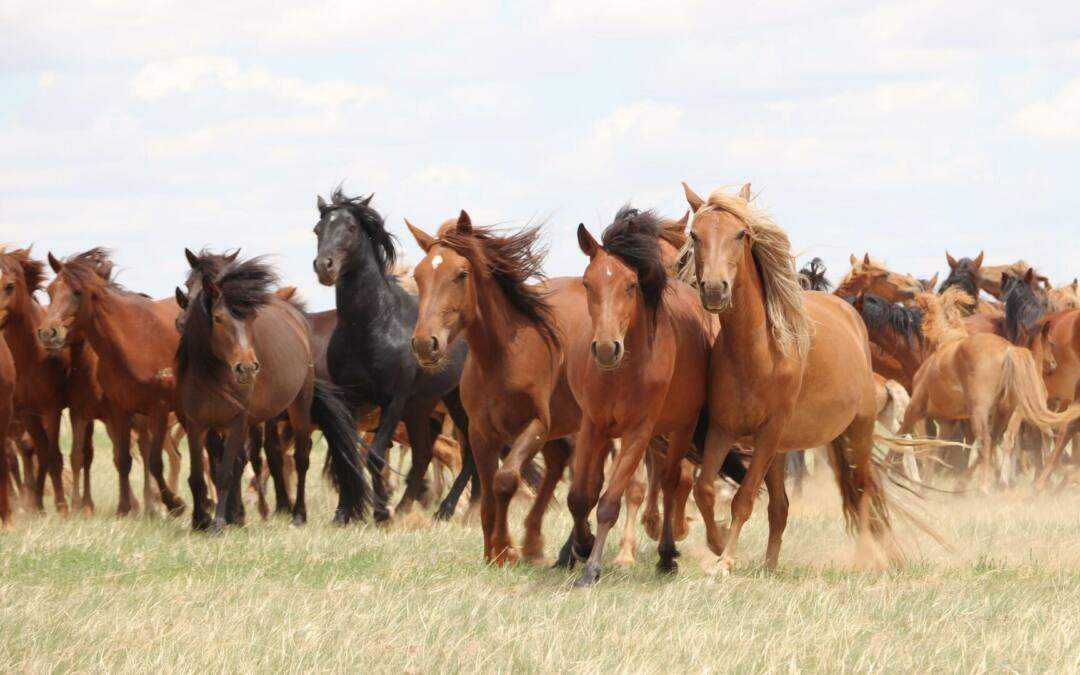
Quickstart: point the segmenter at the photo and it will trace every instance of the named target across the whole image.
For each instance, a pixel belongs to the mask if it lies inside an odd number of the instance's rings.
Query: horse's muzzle
[[[320,283],[326,286],[334,286],[337,280],[338,272],[340,265],[335,262],[334,256],[319,256],[313,261],[313,266]]]
[[[603,370],[610,370],[616,368],[621,361],[624,354],[624,350],[622,342],[618,340],[610,341],[593,341],[591,345],[592,353],[598,367]]]
[[[411,346],[414,356],[421,367],[427,370],[436,369],[443,363],[444,357],[445,343],[439,337],[434,335],[423,337],[418,337],[414,335],[411,341]]]
[[[38,330],[38,338],[42,345],[48,350],[53,351],[61,350],[65,345],[67,333],[67,328],[54,326],[52,327],[43,327]]]

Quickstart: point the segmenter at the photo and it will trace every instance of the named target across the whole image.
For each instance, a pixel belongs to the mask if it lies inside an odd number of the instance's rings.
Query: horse
[[[787,236],[765,211],[751,204],[746,189],[736,196],[717,190],[704,200],[683,182],[684,192],[693,214],[688,272],[697,277],[701,304],[720,318],[721,330],[712,350],[709,371],[709,429],[701,475],[714,475],[733,443],[744,440],[753,448],[749,469],[732,502],[730,531],[724,536],[714,517],[715,490],[711,480],[697,481],[694,494],[705,524],[709,547],[718,557],[709,570],[728,574],[733,568],[739,537],[763,481],[778,495],[783,494],[784,462],[774,460],[776,454],[829,444],[848,529],[858,531],[860,548],[866,548],[876,540],[891,561],[903,559],[892,533],[886,495],[879,483],[871,457],[876,413],[875,388],[866,329],[853,307],[835,295],[801,291]],[[787,499],[770,499],[766,567],[777,565],[787,514]]]
[[[980,252],[974,259],[964,257],[959,260],[956,259],[946,250],[946,260],[950,270],[949,274],[939,287],[938,292],[940,294],[950,287],[958,287],[973,298],[978,298],[982,282],[982,275],[981,270],[984,259],[984,252]]]
[[[373,196],[350,198],[337,188],[328,204],[320,195],[316,201],[320,219],[314,229],[319,250],[313,264],[320,283],[335,288],[338,319],[328,344],[327,364],[334,383],[341,388],[354,410],[376,407],[381,409],[379,426],[368,459],[375,497],[375,520],[384,521],[390,518],[387,493],[381,474],[392,435],[399,421],[405,421],[412,449],[412,464],[396,512],[407,513],[425,487],[425,476],[432,456],[431,412],[441,399],[457,427],[469,438],[469,420],[462,405],[458,386],[468,350],[464,341],[447,347],[445,367],[433,372],[420,367],[413,354],[411,338],[418,314],[418,300],[398,284],[393,273],[397,252],[395,238],[386,229],[383,218],[370,204]],[[452,517],[462,490],[476,469],[468,442],[464,452],[462,473],[435,516],[443,521]]]
[[[489,228],[474,227],[468,214],[462,210],[457,219],[446,221],[434,237],[406,221],[406,225],[425,255],[414,271],[421,302],[411,341],[415,361],[427,372],[436,373],[453,366],[458,344],[468,343],[468,355],[461,374],[461,401],[469,417],[468,435],[479,476],[485,559],[501,566],[522,559],[536,564],[544,560],[542,528],[543,515],[572,452],[566,439],[578,430],[582,413],[566,379],[565,351],[587,339],[583,329],[588,320],[584,289],[579,279],[551,279],[536,287],[527,281],[541,274],[544,253],[536,248],[538,226],[502,237]],[[509,534],[508,507],[520,483],[523,466],[539,451],[545,458],[545,476],[525,521],[526,533],[520,553]],[[500,451],[508,443],[511,449],[500,467]]]
[[[890,271],[882,263],[873,260],[867,252],[861,261],[853,253],[850,257],[851,268],[836,288],[835,295],[842,297],[854,296],[866,293],[872,293],[884,298],[890,302],[907,302],[923,291],[922,285],[911,276]],[[810,289],[814,290],[828,290],[826,289]]]
[[[929,348],[923,334],[923,312],[917,307],[907,307],[887,300],[873,293],[867,293],[850,299],[860,315],[867,329],[871,345],[872,367],[875,372],[888,379],[897,381],[910,391],[913,385],[914,376],[929,354]]]
[[[370,490],[360,469],[359,441],[350,411],[327,382],[315,379],[308,323],[295,306],[281,299],[270,290],[277,277],[267,265],[257,258],[229,264],[216,275],[204,272],[197,295],[183,298],[187,316],[176,354],[177,387],[191,454],[190,482],[193,498],[193,528],[221,532],[226,522],[227,505],[238,484],[234,473],[240,462],[251,423],[273,420],[286,411],[294,433],[298,482],[293,510],[293,525],[306,523],[305,481],[309,460],[313,423],[319,425],[328,443],[328,470],[340,492],[334,522],[338,524],[364,518]],[[203,438],[209,429],[225,435],[224,455],[217,463],[213,478],[219,496],[212,522],[203,510],[206,489],[203,477]],[[178,301],[184,293],[177,288]]]
[[[4,338],[0,337],[0,530],[12,529],[12,510],[10,504],[10,491],[12,483],[12,468],[9,461],[8,442],[10,424],[14,415],[14,396],[16,388],[16,370],[14,360]]]
[[[697,300],[695,291],[682,282],[668,279],[660,247],[661,222],[654,212],[622,209],[597,243],[582,223],[577,230],[579,246],[590,261],[582,277],[592,329],[591,343],[577,345],[567,353],[568,381],[582,411],[574,461],[575,469],[568,500],[575,522],[575,534],[588,534],[587,516],[596,505],[597,529],[589,557],[575,585],[579,587],[594,585],[600,577],[605,540],[619,515],[621,500],[655,435],[669,435],[661,481],[664,503],[659,569],[669,571],[677,570],[673,515],[682,462],[688,451],[706,395],[706,378],[710,349],[717,330]],[[603,483],[590,473],[602,470],[605,445],[617,437],[623,441],[604,494],[589,489]]]
[[[15,412],[33,440],[37,459],[38,472],[34,484],[34,506],[39,512],[44,510],[43,500],[46,475],[51,479],[56,509],[62,515],[69,513],[62,478],[63,460],[59,444],[61,413],[67,405],[67,372],[70,365],[70,349],[51,353],[37,340],[37,331],[47,312],[33,296],[44,284],[44,263],[32,258],[28,248],[0,252],[0,321],[3,327],[3,336],[17,371],[13,403]]]
[[[1034,269],[1032,265],[1023,260],[1019,260],[1011,264],[991,266],[985,265],[981,266],[979,277],[979,288],[996,299],[1001,301],[1005,300],[1003,275],[1023,277],[1027,272]],[[1048,286],[1049,282],[1048,278],[1036,273],[1035,277],[1041,285]]]
[[[1044,373],[1044,379],[1050,399],[1059,405],[1074,404],[1080,397],[1080,310],[1074,309],[1051,313],[1046,317],[1049,333],[1050,344],[1056,367],[1052,373]],[[1075,454],[1077,435],[1080,431],[1080,425],[1074,423],[1059,430],[1053,448],[1035,482],[1035,491],[1042,491],[1048,484],[1053,471],[1060,460],[1066,444],[1072,439]]]
[[[1072,282],[1051,288],[1049,292],[1049,298],[1052,310],[1057,312],[1080,308],[1080,279],[1075,278]]]
[[[132,512],[132,493],[130,483],[132,417],[139,412],[148,416],[151,436],[146,460],[163,502],[171,515],[181,515],[186,505],[170,488],[163,474],[162,448],[170,414],[175,409],[175,381],[172,364],[178,340],[174,325],[178,309],[172,298],[154,300],[123,288],[103,272],[112,268],[108,251],[96,248],[60,261],[49,252],[48,261],[56,275],[47,288],[51,303],[36,333],[45,349],[60,350],[72,339],[84,338],[98,356],[98,379],[109,403],[107,428],[113,444],[114,456],[120,479],[120,493],[117,513],[122,516]],[[152,513],[147,501],[147,514]]]

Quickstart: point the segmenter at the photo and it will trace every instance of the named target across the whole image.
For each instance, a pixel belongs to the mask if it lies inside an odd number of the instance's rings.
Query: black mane
[[[394,268],[396,260],[396,237],[386,230],[385,223],[381,215],[373,208],[369,204],[373,195],[352,197],[346,196],[339,185],[333,192],[331,196],[331,202],[325,211],[343,210],[349,213],[359,225],[371,241],[376,258],[380,268],[385,276],[391,274]]]
[[[601,244],[606,252],[617,257],[636,271],[639,285],[646,304],[655,316],[668,282],[668,278],[661,254],[659,240],[664,229],[663,222],[653,210],[640,211],[627,204],[618,211],[613,222],[603,231]]]
[[[970,258],[962,258],[957,262],[956,267],[951,269],[949,276],[943,281],[938,290],[939,295],[951,286],[957,286],[974,298],[979,298],[979,282],[981,278],[981,272]]]
[[[798,273],[806,280],[807,290],[826,292],[832,291],[832,285],[826,277],[826,267],[823,261],[820,257],[814,257],[807,266],[801,269]]]
[[[1002,295],[1005,305],[1005,337],[1015,344],[1019,344],[1032,334],[1039,326],[1043,318],[1051,309],[1047,294],[1035,289],[1022,278],[1006,272],[1002,278]]]
[[[920,309],[912,307],[906,307],[889,301],[875,294],[867,293],[860,298],[856,298],[854,303],[869,331],[874,332],[886,331],[901,339],[910,345],[921,344],[924,338],[922,327],[923,316]]]

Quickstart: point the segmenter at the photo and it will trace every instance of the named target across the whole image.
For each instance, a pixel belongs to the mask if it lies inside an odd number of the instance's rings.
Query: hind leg
[[[562,477],[571,453],[571,445],[566,439],[559,439],[545,444],[541,450],[545,460],[545,472],[532,506],[525,520],[525,535],[522,548],[522,558],[529,563],[539,565],[545,564],[544,543],[542,532],[543,517],[552,498],[555,490]]]
[[[875,560],[884,556],[884,563],[899,563],[904,559],[892,531],[884,493],[875,475],[872,456],[875,416],[871,413],[855,419],[843,438],[834,441],[838,456],[846,459],[850,470],[850,481],[847,488],[840,486],[843,494],[854,495],[854,509],[859,535],[859,546]],[[836,467],[842,476],[846,473],[843,467]]]
[[[715,519],[715,502],[716,492],[715,483],[718,471],[729,453],[735,438],[714,424],[711,423],[703,453],[702,463],[694,489],[694,496],[706,530],[706,540],[711,551],[718,556],[723,553],[727,540],[727,533],[718,526]]]
[[[654,438],[650,443],[644,462],[647,476],[647,489],[645,497],[645,511],[642,517],[643,528],[647,535],[655,541],[659,541],[661,535],[662,521],[659,509],[660,484],[662,480],[665,465],[664,457],[659,448],[660,439]]]
[[[614,564],[622,566],[631,566],[636,562],[637,554],[636,520],[638,512],[644,500],[646,489],[647,474],[644,460],[637,467],[624,495],[626,514],[621,535],[619,552],[614,560]]]
[[[254,424],[249,427],[248,446],[248,456],[253,471],[252,484],[255,488],[257,500],[257,508],[262,520],[266,520],[270,514],[269,506],[266,496],[266,488],[267,478],[264,468],[262,451],[265,446],[264,441],[262,424]]]
[[[774,459],[766,474],[765,481],[769,499],[768,506],[769,534],[765,561],[767,570],[775,570],[778,564],[782,538],[787,522],[789,502],[786,492],[785,479],[786,463],[783,456]]]
[[[436,403],[432,401],[419,405],[411,406],[405,412],[404,419],[411,447],[411,464],[406,479],[406,487],[396,509],[397,514],[407,514],[427,489],[426,475],[431,464],[432,455],[431,414]]]
[[[1073,436],[1080,431],[1080,421],[1073,421],[1057,430],[1054,446],[1035,482],[1034,486],[1035,492],[1042,492],[1046,487],[1053,471],[1059,462],[1066,445]],[[1074,454],[1077,446],[1074,445]]]
[[[685,485],[689,463],[684,458],[687,454],[694,431],[693,427],[671,434],[663,467],[662,486],[664,509],[661,535],[658,546],[659,560],[656,567],[660,572],[673,573],[677,571],[678,567],[676,560],[679,556],[676,544],[678,540],[676,524],[686,525],[685,504],[690,490]],[[689,475],[692,477],[692,468]]]

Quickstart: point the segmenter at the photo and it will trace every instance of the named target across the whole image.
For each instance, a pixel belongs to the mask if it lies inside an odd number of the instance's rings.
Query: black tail
[[[734,448],[727,455],[720,469],[720,473],[740,485],[746,477],[747,469],[740,452]],[[700,464],[705,446],[709,425],[709,417],[707,405],[701,410],[693,439],[693,446],[690,451],[691,459]]]
[[[360,440],[350,411],[334,385],[316,378],[311,411],[312,420],[321,429],[328,446],[327,460],[323,470],[339,492],[339,504],[335,520],[365,519],[371,501],[371,491],[366,477],[360,468],[361,460],[358,450]]]

